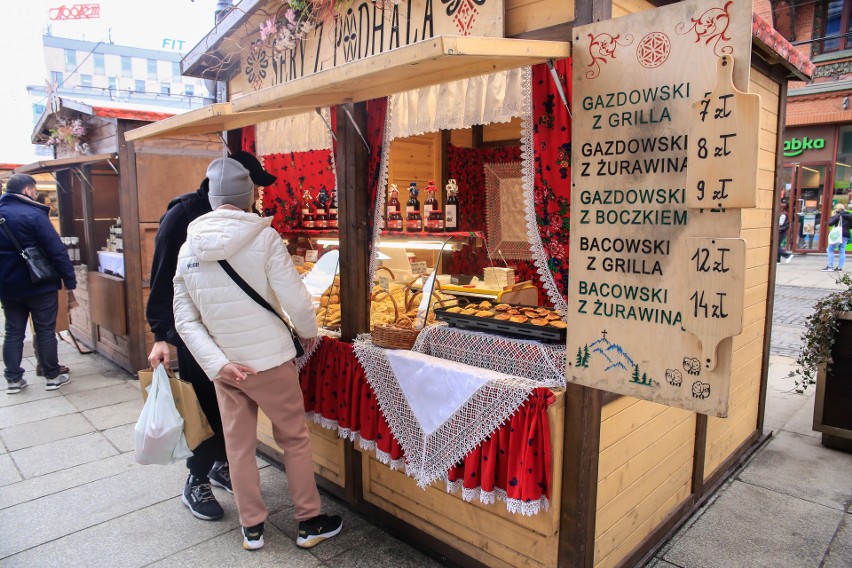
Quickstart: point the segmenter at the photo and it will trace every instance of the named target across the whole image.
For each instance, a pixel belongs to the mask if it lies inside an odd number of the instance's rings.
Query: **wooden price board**
[[[729,54],[718,58],[718,78],[716,86],[710,94],[692,105],[693,114],[689,130],[690,150],[687,177],[687,207],[724,209],[731,208],[750,208],[756,205],[756,183],[758,148],[760,95],[740,92],[733,85],[734,60]]]
[[[720,417],[727,415],[732,359],[732,339],[742,322],[742,283],[744,255],[741,238],[741,214],[732,201],[720,200],[693,208],[690,201],[695,193],[687,178],[708,163],[704,176],[737,168],[737,181],[755,193],[756,141],[757,115],[747,121],[737,93],[748,88],[752,38],[752,2],[740,0],[687,0],[656,9],[573,28],[573,134],[569,300],[566,381]],[[723,150],[713,160],[696,158],[698,137]],[[724,272],[707,271],[704,257],[692,259],[699,247],[708,262],[716,263],[724,252]],[[724,66],[726,81],[719,80],[719,59],[737,63]],[[725,143],[737,151],[737,166],[726,155]],[[703,124],[697,104],[710,99]],[[755,139],[750,152],[740,151],[741,140]],[[736,105],[723,106],[733,93]]]

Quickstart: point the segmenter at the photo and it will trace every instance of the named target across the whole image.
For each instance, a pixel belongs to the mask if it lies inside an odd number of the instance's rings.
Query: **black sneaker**
[[[14,381],[7,381],[7,385],[6,394],[16,394],[28,386],[28,382],[22,378]]]
[[[228,493],[233,494],[232,484],[229,472],[229,467],[227,463],[223,463],[221,466],[212,468],[208,474],[211,486],[217,487],[225,489]]]
[[[224,511],[217,501],[212,492],[209,480],[203,480],[190,475],[187,480],[182,496],[182,501],[190,510],[193,515],[198,518],[204,520],[216,520],[221,519],[224,515]]]
[[[321,542],[338,534],[342,528],[342,518],[338,516],[319,515],[311,519],[299,522],[299,535],[296,541],[297,546],[304,548],[310,548],[317,545]]]
[[[826,267],[821,270],[821,271],[825,272],[829,272],[835,270],[830,266],[826,266]]]
[[[259,524],[251,527],[242,527],[241,529],[243,537],[243,548],[247,550],[256,550],[262,548],[264,545],[263,532],[264,534],[264,523]]]

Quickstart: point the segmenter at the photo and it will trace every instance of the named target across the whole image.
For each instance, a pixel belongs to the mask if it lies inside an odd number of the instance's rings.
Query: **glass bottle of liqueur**
[[[444,213],[444,227],[447,232],[459,231],[459,215],[460,211],[459,206],[458,191],[458,187],[455,179],[449,179],[446,188],[446,195],[447,195]]]
[[[399,199],[399,190],[397,184],[390,184],[389,197],[386,207],[386,220],[390,221],[392,213],[401,213],[401,207]],[[391,229],[389,222],[386,226],[390,231]],[[400,231],[401,229],[401,223],[400,225]]]
[[[428,219],[430,211],[438,208],[438,202],[436,198],[436,194],[438,189],[433,180],[430,180],[425,189],[427,197],[423,204],[423,215],[424,219]]]
[[[314,221],[314,227],[317,229],[324,229],[328,228],[328,224],[326,211],[327,205],[330,200],[330,196],[326,187],[322,186],[319,191],[317,198],[317,209]]]
[[[338,229],[338,210],[336,202],[336,193],[333,193],[330,199],[327,216],[328,220],[327,224],[329,229]]]
[[[406,204],[406,231],[413,232],[417,232],[422,231],[422,218],[420,212],[420,203],[417,198],[419,191],[415,182],[411,182],[408,190],[409,194],[409,198]]]
[[[308,189],[306,188],[303,193],[302,198],[302,207],[301,226],[305,229],[312,229],[315,227],[314,220],[314,216],[312,210],[312,198]]]

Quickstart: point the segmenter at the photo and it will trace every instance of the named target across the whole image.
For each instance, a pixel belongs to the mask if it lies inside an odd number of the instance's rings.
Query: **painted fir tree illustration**
[[[632,382],[639,382],[640,380],[639,366],[638,365],[634,365],[632,376]]]
[[[587,368],[589,361],[589,354],[588,345],[586,345],[582,348],[578,347],[578,350],[575,363],[578,367],[582,367]]]

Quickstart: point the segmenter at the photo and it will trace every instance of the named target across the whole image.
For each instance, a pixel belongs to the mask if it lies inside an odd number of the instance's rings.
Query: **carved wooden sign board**
[[[733,336],[741,333],[745,245],[741,237],[741,207],[755,205],[758,115],[751,95],[746,95],[751,54],[752,1],[741,0],[691,0],[573,29],[572,36],[574,62],[572,188],[567,381],[719,417],[727,416]],[[733,168],[737,176],[720,189],[720,176]],[[715,197],[717,201],[697,200],[701,195]]]
[[[403,0],[399,2],[374,2],[370,0],[355,0],[316,25],[317,26],[291,48],[276,35],[262,40],[259,30],[254,30],[245,41],[247,47],[241,57],[241,70],[229,84],[233,93],[246,93],[293,80],[344,64],[441,35],[493,37],[504,37],[504,0]],[[285,10],[279,10],[278,19],[285,18]]]

